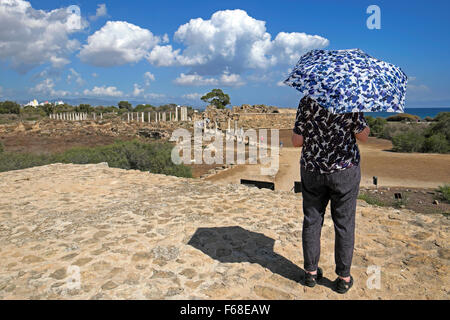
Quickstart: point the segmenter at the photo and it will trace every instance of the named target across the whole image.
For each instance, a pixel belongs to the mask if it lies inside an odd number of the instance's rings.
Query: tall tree
[[[201,100],[205,102],[213,105],[220,109],[224,109],[226,106],[230,104],[230,99],[229,95],[224,93],[221,89],[213,89],[212,91],[202,97],[201,96]]]
[[[127,101],[120,101],[118,104],[119,109],[126,109],[130,111],[134,110],[133,109],[132,104]]]

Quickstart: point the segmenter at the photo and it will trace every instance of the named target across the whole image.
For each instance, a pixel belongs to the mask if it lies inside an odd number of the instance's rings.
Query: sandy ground
[[[419,188],[435,188],[446,183],[450,183],[450,155],[444,154],[400,153],[389,151],[392,147],[391,141],[371,137],[368,142],[363,144],[359,143],[361,155],[361,167],[362,173],[361,186],[371,186],[373,182],[373,176],[378,176],[378,186],[406,187]],[[301,154],[301,148],[284,147],[281,152],[280,156],[279,171],[275,177],[265,176],[260,174],[261,165],[242,165],[207,178],[207,180],[220,183],[240,183],[240,179],[248,179],[275,182],[275,188],[278,190],[288,191],[292,189],[295,181],[300,181],[299,162]],[[280,140],[282,140],[285,134],[281,134]],[[287,143],[283,145],[291,145]]]
[[[0,252],[0,300],[174,300],[325,300],[430,299],[448,300],[450,277],[450,252],[449,241],[450,221],[447,216],[422,214],[407,210],[373,206],[359,200],[356,212],[355,247],[352,262],[353,287],[346,295],[335,293],[334,225],[330,213],[330,207],[326,208],[322,232],[320,265],[325,276],[314,288],[304,286],[304,263],[301,238],[303,220],[301,195],[281,191],[261,190],[241,185],[221,185],[198,179],[179,178],[139,171],[110,168],[104,163],[92,165],[58,164],[0,173]],[[183,319],[175,313],[167,319]]]

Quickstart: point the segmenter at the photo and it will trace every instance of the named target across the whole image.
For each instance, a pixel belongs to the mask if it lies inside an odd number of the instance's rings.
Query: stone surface
[[[240,185],[216,185],[207,181],[171,177],[130,170],[108,168],[106,164],[90,165],[69,165],[56,164],[0,174],[0,299],[229,299],[370,299],[448,299],[450,254],[449,241],[449,220],[447,215],[425,215],[402,209],[377,208],[358,200],[356,235],[352,274],[355,280],[354,287],[344,296],[332,291],[331,283],[336,277],[334,270],[334,230],[328,206],[322,233],[322,250],[320,264],[324,271],[325,280],[313,289],[302,286],[303,264],[301,233],[303,215],[301,196],[288,192],[261,190]],[[368,286],[374,279],[371,266],[379,267],[381,276],[379,289]]]

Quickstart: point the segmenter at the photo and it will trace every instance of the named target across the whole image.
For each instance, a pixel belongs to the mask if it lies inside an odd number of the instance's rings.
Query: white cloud
[[[0,86],[0,97],[2,97],[3,88]]]
[[[107,16],[107,9],[106,4],[99,4],[96,10],[96,15],[94,16],[90,16],[90,20],[93,21],[97,20],[98,18]]]
[[[151,81],[155,81],[155,77],[151,72],[147,72],[144,74],[145,84],[147,86],[149,86]]]
[[[80,86],[84,84],[84,80],[82,79],[81,75],[72,68],[69,69],[70,74],[68,74],[67,78],[67,82],[70,83],[71,83],[72,80],[75,79],[75,82]]]
[[[200,100],[203,95],[204,94],[194,93],[188,93],[190,94],[186,94],[182,95],[182,98],[190,100]]]
[[[144,97],[145,99],[149,99],[163,101],[161,100],[166,98],[166,95],[165,94],[149,93],[147,94],[145,94]]]
[[[240,74],[249,69],[264,69],[278,65],[286,65],[295,63],[301,55],[312,49],[326,47],[330,42],[321,36],[295,32],[291,33],[281,32],[272,41],[272,37],[266,30],[265,21],[258,20],[251,17],[243,10],[226,10],[215,12],[208,21],[201,18],[192,19],[187,23],[179,27],[174,36],[175,41],[182,43],[186,48],[182,51],[178,49],[174,50],[171,45],[161,46],[157,45],[147,57],[149,62],[158,66],[192,66],[191,73],[202,75],[220,75],[226,70],[234,74]]]
[[[241,78],[241,76],[237,74],[229,74],[228,72],[224,72],[220,78],[220,83],[222,86],[233,87],[238,87],[244,85],[245,83]]]
[[[148,30],[126,22],[120,21],[108,21],[103,27],[92,35],[88,37],[88,43],[84,45],[79,54],[80,59],[84,62],[95,66],[106,67],[116,66],[131,63],[137,63],[147,55],[149,50],[151,49],[161,41],[159,37],[155,36]]]
[[[139,84],[134,84],[134,87],[133,96],[138,97],[136,96],[141,96],[144,92],[145,90],[138,85]]]
[[[179,61],[180,57],[180,49],[174,51],[171,45],[162,46],[157,45],[153,49],[146,57],[149,62],[155,65],[160,67],[165,66],[182,65]]]
[[[100,87],[95,86],[91,91],[87,89],[83,91],[84,95],[88,96],[111,97],[119,97],[124,95],[122,91],[117,90],[117,88],[113,86],[108,87],[104,86]]]
[[[33,9],[31,5],[28,1],[18,0],[0,0],[0,59],[9,61],[14,69],[22,73],[26,73],[33,68],[44,63],[49,63],[54,67],[59,68],[71,62],[67,58],[68,55],[78,49],[80,44],[77,40],[68,38],[71,34],[80,30],[73,27],[70,19],[74,16],[66,10],[68,8],[62,8],[49,11]],[[80,28],[85,28],[85,21],[81,20]]]
[[[185,75],[187,74],[182,73],[179,77],[174,80],[174,83],[181,86],[201,86],[214,85],[218,85],[219,81],[217,79],[213,78],[206,78],[197,74]]]
[[[56,90],[54,89],[55,85],[54,81],[52,79],[48,78],[39,83],[33,88],[30,91],[30,92],[43,95],[49,95],[55,97],[64,97],[69,95],[70,94],[68,91],[60,90]]]
[[[96,73],[92,73],[92,77],[97,78],[99,75]]]
[[[221,76],[217,78],[211,77],[207,77],[196,74],[197,73],[187,75],[182,72],[179,77],[174,80],[174,83],[181,86],[206,86],[219,85],[229,87],[238,87],[244,85],[245,83],[241,78],[241,76],[237,74],[230,74],[229,72],[225,71]]]
[[[415,84],[408,84],[407,87],[407,92],[409,91],[415,94],[422,94],[431,92],[431,90],[428,86],[421,84],[413,85]]]
[[[269,51],[277,60],[278,63],[283,63],[291,65],[297,63],[301,55],[313,49],[325,47],[329,45],[329,41],[326,39],[317,35],[308,35],[304,33],[293,32],[293,33],[280,32],[276,37],[272,43],[272,47]]]

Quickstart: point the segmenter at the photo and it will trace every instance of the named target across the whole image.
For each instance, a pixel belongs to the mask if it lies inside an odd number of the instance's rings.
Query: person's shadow
[[[244,262],[257,263],[263,267],[286,278],[300,283],[304,286],[304,279],[305,271],[289,260],[273,251],[275,240],[260,233],[252,232],[237,226],[229,227],[198,228],[187,244],[190,245],[206,254],[214,259],[224,263],[239,263]],[[332,281],[324,277],[317,283],[334,290]]]

